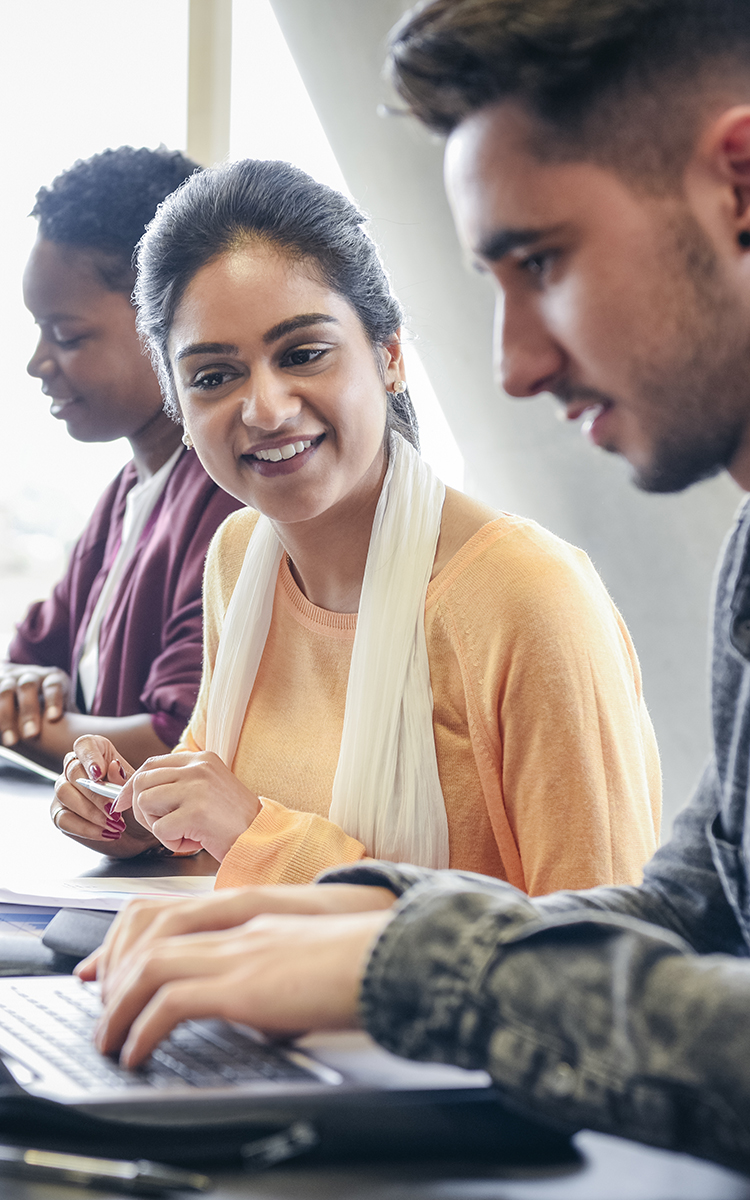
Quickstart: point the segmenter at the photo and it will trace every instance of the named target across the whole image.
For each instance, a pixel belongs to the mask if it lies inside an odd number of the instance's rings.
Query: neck
[[[388,463],[378,456],[356,497],[349,497],[314,520],[287,525],[274,522],[276,533],[291,561],[292,574],[306,598],[318,607],[334,612],[353,613],[358,610],[373,521]]]
[[[174,453],[181,441],[182,432],[180,427],[160,409],[144,426],[128,439],[130,443],[138,475],[140,481],[144,481],[152,477],[168,460]]]

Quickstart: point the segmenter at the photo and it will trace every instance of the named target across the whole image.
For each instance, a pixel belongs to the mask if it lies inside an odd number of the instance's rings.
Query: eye
[[[236,372],[231,371],[227,368],[213,368],[213,369],[202,371],[194,377],[190,386],[195,389],[203,391],[215,390],[221,387],[230,380],[236,377]]]
[[[280,361],[281,367],[297,367],[306,366],[319,361],[327,354],[329,348],[323,347],[296,347],[285,352]]]
[[[64,338],[57,336],[52,339],[55,346],[63,350],[72,350],[79,346],[84,340],[84,335],[80,335],[70,338]]]
[[[518,267],[524,273],[542,281],[550,274],[552,268],[560,257],[559,252],[555,250],[542,250],[526,256],[518,260]]]

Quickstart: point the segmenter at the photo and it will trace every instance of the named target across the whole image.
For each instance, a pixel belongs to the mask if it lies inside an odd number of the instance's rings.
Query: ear
[[[733,222],[732,234],[736,239],[742,233],[750,234],[750,105],[737,105],[725,111],[709,125],[700,140],[699,154],[715,179],[720,181],[731,190],[731,204],[732,212],[727,214]]]
[[[401,338],[402,328],[398,328],[389,341],[382,346],[382,350],[384,358],[384,377],[387,390],[391,390],[396,382],[405,379]]]

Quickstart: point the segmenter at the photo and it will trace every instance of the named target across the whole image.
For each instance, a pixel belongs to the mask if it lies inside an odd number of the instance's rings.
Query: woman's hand
[[[131,807],[136,820],[170,850],[178,852],[193,852],[204,848],[220,862],[239,836],[248,828],[262,807],[259,797],[248,790],[213,752],[183,752],[148,759],[128,783],[114,806],[113,813],[120,813]]]
[[[80,781],[84,779],[121,785],[133,774],[133,768],[118,752],[115,746],[106,738],[94,735],[87,735],[76,740],[75,749],[66,755],[62,774],[55,784],[55,794],[51,807],[52,821],[60,830],[76,840],[83,842],[106,854],[118,857],[131,857],[160,843],[134,821],[127,822],[123,817],[112,812],[113,802],[80,786]]]
[[[96,1045],[103,1054],[121,1053],[121,1062],[130,1069],[142,1061],[183,1020],[210,1017],[248,1024],[270,1034],[288,1035],[316,1029],[340,1029],[357,1027],[357,1008],[361,981],[371,947],[393,915],[383,912],[330,916],[262,915],[240,926],[220,932],[165,938],[134,957],[110,993],[96,1032]]]
[[[118,915],[109,930],[102,946],[76,968],[76,975],[85,980],[99,979],[104,1000],[116,989],[122,974],[130,969],[129,959],[136,953],[141,959],[149,955],[154,946],[171,937],[228,929],[241,925],[261,914],[327,915],[381,910],[391,907],[397,897],[385,888],[343,884],[318,884],[320,885],[251,887],[222,890],[198,899],[142,898],[131,901]]]
[[[74,707],[71,703],[72,690],[70,677],[59,668],[3,662],[0,666],[0,735],[3,745],[10,747],[21,741],[37,737],[41,733],[43,716],[49,722],[59,721],[67,709]]]

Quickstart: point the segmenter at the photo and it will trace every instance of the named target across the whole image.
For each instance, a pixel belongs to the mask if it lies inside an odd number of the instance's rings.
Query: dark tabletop
[[[620,1139],[584,1132],[575,1139],[582,1158],[579,1165],[560,1169],[526,1170],[521,1178],[499,1165],[456,1162],[365,1163],[352,1166],[289,1166],[254,1175],[212,1171],[215,1200],[441,1200],[750,1200],[750,1179],[699,1160],[638,1146]],[[19,863],[27,862],[36,877],[43,871],[55,880],[80,874],[113,875],[211,874],[217,864],[205,853],[190,859],[109,860],[67,838],[53,827],[48,814],[53,787],[0,764],[0,842],[2,863],[16,875]],[[94,1200],[117,1193],[0,1178],[1,1200]]]

